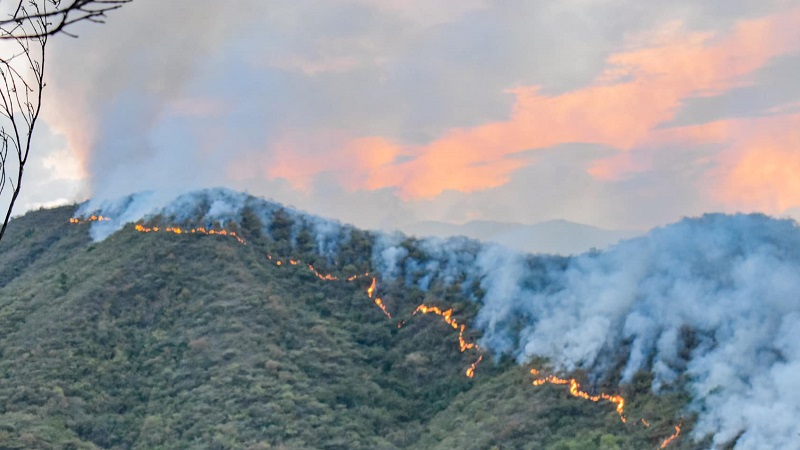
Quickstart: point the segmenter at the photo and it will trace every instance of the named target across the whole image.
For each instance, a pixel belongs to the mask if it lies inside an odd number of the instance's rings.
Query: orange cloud
[[[722,180],[714,193],[717,199],[731,208],[762,211],[770,213],[779,213],[800,205],[800,114],[779,118],[772,118],[741,124],[744,136],[740,136],[732,151],[722,167]]]
[[[527,164],[517,155],[523,151],[574,142],[601,144],[626,151],[640,147],[684,140],[688,143],[728,141],[729,131],[725,124],[662,130],[656,126],[670,120],[685,97],[715,94],[750,82],[747,77],[774,57],[800,48],[800,13],[798,9],[777,15],[741,22],[724,35],[686,31],[678,22],[641,38],[646,42],[640,48],[610,55],[607,68],[590,86],[559,95],[543,95],[538,86],[524,86],[511,90],[516,99],[510,119],[469,128],[451,129],[428,145],[405,146],[380,137],[361,138],[338,143],[337,147],[327,146],[336,156],[326,156],[324,162],[304,155],[302,145],[285,138],[278,146],[278,156],[269,176],[286,178],[298,187],[320,173],[338,171],[341,181],[352,189],[394,188],[402,198],[432,198],[448,190],[469,192],[501,186],[508,181],[512,173]],[[598,162],[588,173],[600,179],[613,179],[624,173],[639,169],[632,158],[619,156]],[[398,161],[398,156],[406,156],[406,161]]]
[[[274,146],[272,160],[267,163],[266,175],[271,178],[283,178],[290,181],[295,188],[308,191],[315,176],[321,173],[330,173],[335,175],[346,188],[357,189],[369,183],[369,177],[376,171],[391,164],[402,155],[401,147],[379,137],[368,137],[349,140],[340,133],[328,132],[324,133],[308,133],[286,136]]]

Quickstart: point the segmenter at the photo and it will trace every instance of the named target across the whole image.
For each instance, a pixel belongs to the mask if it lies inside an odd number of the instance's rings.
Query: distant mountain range
[[[495,242],[507,247],[527,252],[568,255],[584,253],[594,248],[600,250],[613,245],[622,240],[629,239],[644,234],[641,230],[610,230],[563,220],[552,220],[530,225],[513,223],[479,220],[459,225],[435,221],[425,221],[416,223],[406,227],[401,231],[418,237],[429,236],[442,237],[463,236],[488,242]]]

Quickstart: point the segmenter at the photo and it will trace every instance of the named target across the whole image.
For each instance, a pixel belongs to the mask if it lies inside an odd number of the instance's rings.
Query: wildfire
[[[223,229],[219,230],[211,229],[206,229],[202,227],[187,229],[183,229],[179,227],[165,227],[163,228],[155,226],[151,227],[147,227],[137,223],[134,228],[137,232],[144,233],[153,233],[162,232],[176,234],[198,234],[205,235],[228,236],[235,238],[241,244],[246,246],[246,243],[236,232]]]
[[[663,441],[659,448],[663,449],[668,446],[671,442],[680,436],[681,430],[681,424],[674,426],[675,430],[675,433],[670,436]]]
[[[98,221],[109,221],[110,218],[100,215],[92,215],[87,218],[82,219],[76,218],[70,218],[68,223],[75,224],[81,224],[93,222]]]
[[[569,385],[569,390],[570,394],[576,397],[595,402],[602,400],[606,400],[616,405],[616,411],[624,424],[627,421],[624,415],[624,408],[625,402],[624,398],[618,395],[611,395],[604,393],[593,396],[584,391],[580,390],[580,384],[573,378],[568,380],[557,377],[554,375],[549,375],[543,378],[535,378],[532,383],[536,387],[544,384]],[[539,376],[539,371],[535,369],[531,369],[531,374],[535,376]]]
[[[463,352],[469,349],[476,348],[476,344],[474,343],[467,343],[463,336],[466,327],[462,324],[460,327],[459,332],[459,343],[461,352]]]
[[[482,361],[483,355],[479,355],[479,357],[476,361],[471,364],[469,368],[466,369],[466,376],[471,379],[474,375],[477,365]]]
[[[388,318],[392,318],[391,314],[388,311],[381,298],[376,297],[374,301],[375,303]]]
[[[452,308],[445,311],[443,311],[439,308],[435,306],[430,307],[421,303],[412,314],[415,315],[419,312],[423,314],[435,314],[441,316],[444,321],[454,329],[458,329],[459,325],[456,320],[452,318]]]
[[[314,273],[316,277],[322,280],[331,281],[338,280],[339,278],[330,274],[323,274],[316,270],[311,264],[307,264],[308,267],[310,271]]]
[[[288,259],[288,263],[293,266],[301,265],[305,264],[310,271],[318,278],[325,281],[337,281],[341,279],[334,275],[328,273],[324,274],[320,272],[310,263],[304,263],[299,260]],[[347,277],[345,281],[351,282],[362,277],[369,277],[369,272],[364,274],[358,274]],[[274,261],[276,266],[283,266],[283,261],[275,259]],[[273,256],[268,254],[266,255],[267,259],[273,262]],[[369,297],[372,298],[372,293],[368,290]],[[372,289],[374,290],[374,285],[375,281],[373,277],[373,285]]]
[[[586,392],[581,390],[578,381],[573,378],[569,379],[560,378],[554,375],[549,375],[545,377],[539,377],[540,373],[537,369],[531,369],[530,373],[536,377],[532,383],[535,386],[540,386],[546,384],[565,385],[569,385],[569,392],[572,396],[595,402],[602,400],[606,400],[616,405],[616,411],[623,423],[627,423],[627,419],[624,415],[625,400],[622,396],[603,393],[596,395],[591,395]],[[675,433],[664,440],[661,444],[659,448],[664,449],[681,434],[681,424],[675,427]],[[650,428],[650,423],[641,417],[641,422],[645,427]]]
[[[137,223],[135,230],[142,233],[152,233],[163,232],[177,234],[197,234],[210,235],[229,236],[234,238],[243,245],[247,244],[236,232],[223,229],[218,230],[199,227],[189,229],[185,229],[178,227],[166,227],[162,228],[157,226],[149,227]],[[75,224],[83,224],[92,222],[109,221],[111,218],[100,215],[92,215],[87,218],[82,219],[76,218],[70,218],[68,223]]]
[[[469,349],[479,350],[475,343],[467,343],[463,336],[466,329],[465,324],[460,324],[452,316],[452,308],[444,311],[436,306],[428,306],[424,304],[420,304],[415,310],[412,315],[416,315],[418,312],[424,314],[435,314],[441,317],[449,325],[454,329],[459,330],[459,348],[462,353]],[[471,379],[474,375],[475,369],[482,359],[482,355],[479,355],[479,357],[466,371],[466,376]]]
[[[459,347],[461,352],[471,349],[479,350],[476,344],[467,342],[463,335],[466,330],[466,326],[457,322],[452,316],[452,308],[444,311],[438,307],[432,307],[422,304],[417,307],[412,315],[419,313],[426,314],[436,314],[443,318],[444,321],[454,329],[459,330]],[[392,316],[382,299],[376,295],[377,283],[377,278],[373,276],[370,284],[366,290],[368,298],[374,298],[374,303],[386,317],[391,319]],[[309,270],[313,272],[316,277],[325,281],[336,281],[342,279],[329,273],[325,274],[320,272],[310,263],[305,263]],[[479,355],[478,359],[469,366],[466,370],[466,375],[469,379],[473,377],[477,366],[482,360],[483,356]],[[349,282],[351,282],[363,277],[370,277],[369,272],[362,274],[356,274],[343,279]],[[272,255],[267,254],[267,259],[274,262],[276,266],[282,266],[283,262],[277,259],[273,259]],[[289,264],[294,265],[303,265],[302,261],[289,259]],[[405,320],[397,323],[397,327],[400,328],[405,324]]]
[[[554,375],[539,377],[539,371],[531,368],[530,373],[536,377],[532,382],[533,386],[540,386],[546,384],[569,385],[569,395],[594,402],[607,401],[615,405],[615,409],[621,421],[627,423],[625,415],[625,399],[619,395],[612,395],[604,393],[593,395],[581,390],[578,381],[573,378],[568,379],[560,378]],[[453,316],[452,308],[445,310],[435,306],[421,304],[413,311],[412,315],[423,314],[434,314],[440,316],[444,322],[458,332],[459,348],[462,353],[468,350],[482,351],[474,342],[467,342],[464,336],[466,325],[458,322]],[[229,236],[234,238],[243,245],[247,245],[245,241],[234,231],[207,229],[200,227],[185,229],[178,227],[148,227],[138,224],[134,227],[137,232],[147,233],[198,234],[206,235]],[[366,290],[367,295],[383,313],[388,319],[392,317],[382,299],[376,296],[377,280],[373,275],[370,284]],[[109,221],[109,218],[101,215],[92,215],[84,219],[70,218],[69,222],[73,224],[81,224],[99,221]],[[307,268],[319,279],[326,281],[336,281],[341,279],[329,273],[324,274],[315,269],[312,264],[306,263]],[[663,449],[680,436],[682,423],[674,427],[675,432],[664,440],[658,448]],[[483,360],[483,355],[479,354],[478,358],[467,368],[465,373],[468,378],[473,378],[478,364]],[[362,274],[357,274],[344,278],[349,283],[363,277],[370,277],[370,272]],[[274,262],[276,266],[282,267],[284,263],[268,254],[267,259]],[[304,265],[301,260],[287,259],[290,266]],[[650,427],[650,423],[642,417],[641,422],[645,427]],[[405,324],[405,319],[396,324],[399,329]]]

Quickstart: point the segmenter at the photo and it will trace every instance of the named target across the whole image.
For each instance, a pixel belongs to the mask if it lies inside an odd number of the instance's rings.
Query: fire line
[[[537,378],[531,383],[535,386],[539,386],[544,384],[569,385],[569,392],[572,396],[595,402],[602,400],[606,400],[616,405],[616,410],[622,422],[626,424],[627,420],[624,414],[624,408],[625,402],[624,398],[618,395],[611,395],[604,393],[593,396],[584,391],[580,390],[580,385],[575,378],[567,379],[559,378],[554,375],[549,375],[543,378]],[[539,376],[539,371],[535,369],[531,369],[530,373],[535,376]]]
[[[621,421],[627,423],[624,409],[626,403],[622,396],[603,393],[593,395],[581,390],[579,382],[575,378],[566,379],[551,375],[540,377],[540,372],[536,369],[531,369],[530,373],[536,377],[532,382],[533,386],[540,386],[545,384],[568,385],[570,395],[597,403],[603,399],[615,405],[615,409]],[[413,311],[412,316],[422,313],[438,315],[448,325],[455,330],[459,330],[459,349],[462,353],[468,350],[482,351],[476,344],[465,340],[464,335],[466,324],[461,324],[452,316],[453,312],[452,308],[444,310],[436,306],[421,304]],[[134,228],[137,232],[146,233],[198,234],[203,235],[228,236],[235,238],[241,245],[248,245],[236,232],[223,229],[218,230],[199,227],[185,229],[178,227],[147,227],[137,223]],[[376,295],[377,279],[373,276],[370,284],[366,291],[368,298],[372,299],[376,305],[387,318],[393,318],[382,299]],[[69,219],[70,224],[83,224],[102,221],[109,221],[110,218],[100,215],[92,215],[84,219],[74,218]],[[324,274],[315,269],[312,264],[306,263],[307,268],[319,279],[325,281],[337,281],[341,279],[331,274]],[[675,432],[664,440],[658,448],[663,449],[680,436],[682,424],[674,426]],[[479,354],[478,358],[466,370],[467,378],[473,378],[478,364],[483,360],[483,354]],[[363,277],[370,277],[370,272],[348,276],[344,280],[351,282]],[[272,255],[267,255],[267,259],[274,262],[277,267],[286,267],[281,260],[273,259]],[[287,259],[290,266],[304,265],[299,260]],[[642,417],[640,421],[645,427],[650,428],[650,423]],[[405,319],[397,323],[397,327],[401,328],[405,323]]]
[[[666,448],[671,442],[680,436],[682,423],[674,427],[675,431],[676,432],[664,440],[659,448],[662,449]]]

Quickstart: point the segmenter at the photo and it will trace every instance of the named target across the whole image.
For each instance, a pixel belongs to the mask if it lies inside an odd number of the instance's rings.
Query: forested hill
[[[12,221],[0,248],[0,449],[265,449],[269,448],[374,449],[657,449],[680,423],[687,434],[694,419],[683,410],[689,399],[679,391],[651,394],[651,376],[643,370],[621,388],[612,377],[591,380],[582,372],[572,373],[593,393],[620,393],[627,399],[624,424],[612,403],[587,401],[570,395],[567,385],[532,386],[531,368],[544,368],[539,358],[524,366],[481,349],[460,350],[459,333],[441,314],[412,314],[420,304],[454,310],[448,320],[467,325],[461,336],[466,343],[476,343],[480,334],[470,327],[479,305],[454,286],[423,290],[396,279],[381,279],[381,269],[372,266],[374,235],[353,229],[334,257],[323,257],[302,233],[291,236],[292,220],[279,208],[267,234],[259,216],[245,212],[239,222],[224,224],[247,245],[228,235],[207,233],[221,224],[203,224],[205,232],[142,232],[167,227],[164,216],[129,224],[97,243],[90,239],[88,223],[70,223],[75,206],[33,212]],[[681,438],[669,443],[669,449],[707,448],[709,444]],[[484,358],[471,379],[464,374],[480,355]],[[368,292],[373,276],[378,278],[378,292]],[[374,300],[379,295],[387,315]],[[371,274],[348,281],[350,275]],[[413,254],[413,241],[405,244]]]

